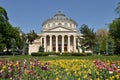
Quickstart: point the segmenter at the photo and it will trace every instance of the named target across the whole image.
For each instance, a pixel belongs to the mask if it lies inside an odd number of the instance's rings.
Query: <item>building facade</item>
[[[77,30],[77,23],[73,20],[65,16],[67,15],[64,14],[60,11],[58,11],[52,18],[48,19],[47,20],[43,22],[42,27],[42,29],[41,34],[37,34],[40,36],[40,39],[35,40],[32,45],[29,45],[29,54],[31,54],[33,52],[38,52],[40,46],[43,46],[44,47],[44,51],[47,52],[78,52],[78,50],[77,46],[79,45],[77,39],[78,36],[80,35]],[[80,49],[79,51],[81,51]]]

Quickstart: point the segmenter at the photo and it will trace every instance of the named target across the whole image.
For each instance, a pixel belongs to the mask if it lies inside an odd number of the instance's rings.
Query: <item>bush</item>
[[[73,54],[71,53],[60,53],[61,56],[71,56]]]
[[[88,56],[91,56],[93,54],[91,53],[84,53]]]
[[[37,52],[35,53],[35,52],[30,54],[33,56],[48,56],[50,54],[46,53]]]
[[[60,55],[60,53],[50,52],[34,52],[30,54],[33,56],[42,56],[55,55]]]
[[[72,56],[86,56],[86,54],[84,53],[72,53]]]
[[[72,56],[88,56],[92,55],[92,53],[72,53]]]
[[[39,47],[39,52],[44,52],[44,47],[42,46]]]
[[[45,52],[42,54],[46,53],[44,54],[55,55],[60,55],[60,53],[52,52]]]
[[[33,56],[42,56],[55,55],[68,56],[89,56],[93,54],[89,53],[62,53],[50,52],[35,52],[30,54]]]

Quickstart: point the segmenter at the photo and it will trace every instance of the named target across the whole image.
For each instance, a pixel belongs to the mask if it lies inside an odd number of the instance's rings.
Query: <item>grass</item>
[[[75,59],[81,59],[94,60],[98,59],[102,60],[106,60],[115,61],[120,60],[120,56],[116,55],[110,56],[99,55],[85,56],[38,56],[36,57],[28,55],[18,55],[16,56],[0,56],[0,61],[1,59],[4,60],[8,60],[6,59],[11,60],[22,60],[27,59],[28,61],[31,57],[33,59],[34,58],[38,58],[40,60],[53,60],[66,59],[70,60]]]

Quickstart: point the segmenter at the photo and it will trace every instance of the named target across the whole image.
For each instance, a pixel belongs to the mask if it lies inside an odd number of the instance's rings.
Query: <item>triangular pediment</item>
[[[46,30],[49,31],[74,31],[72,30],[71,29],[60,26],[56,27]]]

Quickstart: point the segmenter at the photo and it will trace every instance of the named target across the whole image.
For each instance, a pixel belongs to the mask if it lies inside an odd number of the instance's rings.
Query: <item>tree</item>
[[[120,18],[115,19],[110,25],[109,28],[110,35],[115,39],[120,39]]]
[[[26,34],[21,31],[20,31],[21,45],[22,50],[23,48],[23,53],[26,54],[28,54],[29,46],[29,44],[32,44],[35,39],[40,38],[35,32],[33,29],[32,31]]]
[[[118,2],[118,4],[115,10],[116,12],[119,16],[120,18],[120,2]]]
[[[3,50],[5,46],[2,42],[4,38],[3,38],[1,34],[0,35],[0,52],[3,52]]]
[[[100,29],[96,31],[96,41],[99,42],[100,46],[100,53],[102,53],[106,52],[106,41],[108,37],[108,31],[105,29]]]
[[[11,39],[15,38],[14,39],[16,40],[16,44],[18,47],[21,43],[19,42],[21,41],[20,36],[20,32],[18,27],[14,27],[10,24],[8,20],[10,19],[8,18],[6,10],[2,7],[0,7],[0,33],[2,38],[1,43],[3,45],[7,45],[5,46],[1,46],[3,47],[5,47],[0,49],[5,49],[4,48],[6,47],[8,52],[10,48],[11,50]],[[2,50],[2,51],[3,51],[4,50]]]
[[[8,18],[6,10],[2,7],[0,5],[0,22],[4,22],[8,21]]]
[[[114,20],[109,26],[109,31],[110,35],[114,40],[115,48],[115,52],[120,53],[119,49],[120,51],[120,18],[118,18]]]
[[[111,38],[107,40],[106,43],[106,53],[107,55],[111,55],[115,53],[113,53],[114,51],[114,43],[112,39]]]
[[[38,36],[33,29],[31,32],[27,34],[27,38],[29,43],[32,44],[33,41],[37,38],[38,38]]]
[[[101,43],[97,42],[95,44],[95,52],[94,50],[95,53],[100,55],[100,44]]]
[[[13,37],[13,39],[11,39],[11,46],[13,57],[17,52],[16,45],[16,41]]]
[[[79,29],[82,35],[80,35],[82,36],[78,38],[80,42],[81,46],[79,47],[84,47],[86,49],[84,50],[89,50],[93,51],[93,49],[95,45],[96,33],[95,34],[94,29],[90,29],[87,25],[83,24],[80,29]]]
[[[44,47],[42,46],[39,47],[39,52],[44,52]]]

